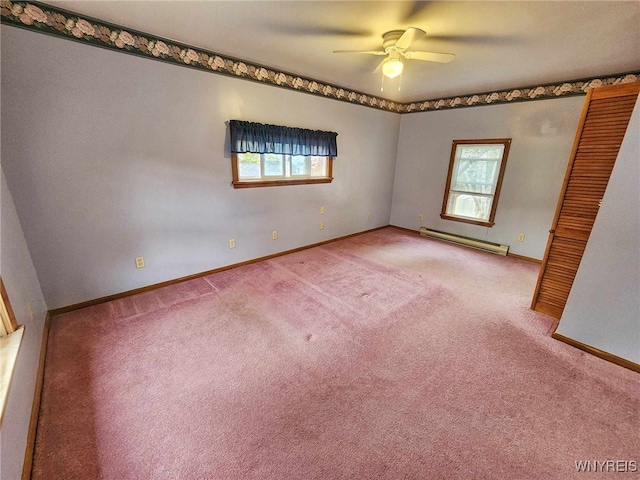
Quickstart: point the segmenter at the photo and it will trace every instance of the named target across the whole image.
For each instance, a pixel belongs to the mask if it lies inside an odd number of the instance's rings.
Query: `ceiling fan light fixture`
[[[397,77],[402,74],[404,66],[402,62],[399,58],[389,58],[382,66],[383,75],[387,77],[392,79]]]

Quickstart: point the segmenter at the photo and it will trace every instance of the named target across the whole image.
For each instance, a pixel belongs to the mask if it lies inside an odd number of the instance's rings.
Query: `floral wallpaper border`
[[[640,80],[640,71],[500,91],[496,91],[437,99],[401,103],[356,91],[226,56],[112,24],[37,2],[0,0],[0,16],[2,23],[110,49],[166,62],[276,86],[397,113],[410,113],[545,99],[585,94],[586,89]]]

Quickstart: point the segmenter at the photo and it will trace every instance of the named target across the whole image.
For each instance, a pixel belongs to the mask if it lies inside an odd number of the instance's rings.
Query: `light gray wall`
[[[402,116],[392,205],[391,224],[417,230],[421,226],[509,245],[512,253],[539,259],[543,256],[557,201],[585,97],[571,97],[558,99],[502,105],[484,106],[453,110],[407,114]],[[495,225],[491,228],[440,219],[452,143],[456,139],[480,139],[485,138],[513,138],[495,219]],[[524,242],[517,242],[519,232],[525,234]],[[417,217],[424,214],[424,221],[420,222]]]
[[[0,188],[0,272],[12,307],[19,325],[25,325],[25,330],[10,390],[1,432],[0,465],[0,479],[19,479],[21,475],[35,386],[43,327],[46,314],[46,306],[15,209],[11,195],[3,173]],[[27,310],[29,304],[33,312],[33,319]]]
[[[640,98],[636,105],[589,239],[557,331],[561,334],[631,361],[640,364]]]
[[[49,309],[60,307],[389,224],[400,115],[129,56],[2,25],[2,148],[3,166]],[[334,182],[330,184],[234,190],[231,186],[231,165],[224,153],[225,121],[237,119],[338,132],[339,157],[334,161]],[[133,257],[143,255],[148,266],[137,271]],[[237,249],[229,250],[228,239],[236,238]],[[272,229],[279,231],[279,240],[271,240]],[[327,208],[324,217],[319,214],[320,206]],[[321,221],[326,223],[325,231],[318,228]]]

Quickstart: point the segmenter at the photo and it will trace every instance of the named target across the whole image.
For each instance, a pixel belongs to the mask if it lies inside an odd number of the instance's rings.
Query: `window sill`
[[[256,181],[236,181],[232,182],[234,188],[248,188],[265,187],[280,186],[295,185],[318,184],[331,183],[334,178],[306,178],[304,179],[271,180],[267,181],[262,180]]]
[[[4,415],[5,408],[18,354],[22,340],[25,326],[21,326],[10,334],[0,338],[0,426]]]
[[[454,221],[466,223],[480,226],[491,227],[496,223],[492,221],[473,220],[475,219],[458,217],[445,214],[440,214],[441,219]]]

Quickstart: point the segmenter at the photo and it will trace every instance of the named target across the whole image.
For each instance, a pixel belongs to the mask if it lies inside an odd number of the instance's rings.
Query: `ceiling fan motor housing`
[[[383,34],[383,47],[386,51],[392,47],[394,47],[396,43],[405,32],[402,30],[393,30]]]

